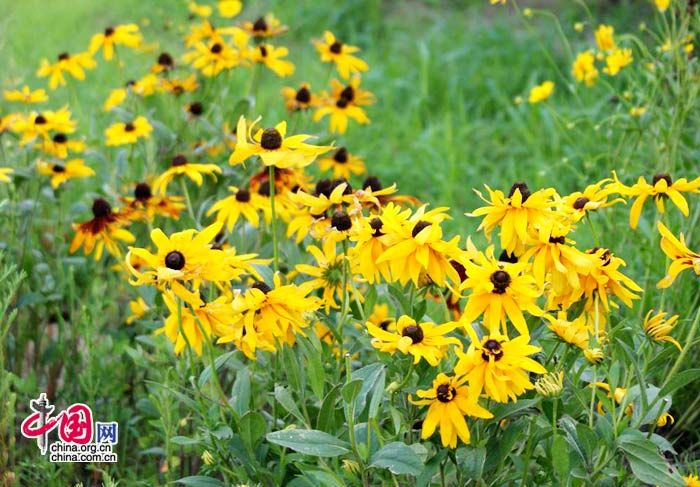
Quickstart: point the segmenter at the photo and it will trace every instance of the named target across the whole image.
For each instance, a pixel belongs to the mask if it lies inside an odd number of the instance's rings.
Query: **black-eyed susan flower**
[[[242,23],[242,28],[252,37],[272,37],[280,35],[284,33],[288,30],[287,26],[282,24],[280,20],[275,17],[272,13],[268,13],[267,15],[260,17],[254,22],[247,21]]]
[[[672,261],[666,275],[657,285],[658,288],[667,288],[673,283],[680,272],[686,269],[692,269],[696,275],[700,276],[700,253],[691,251],[686,244],[684,235],[681,233],[679,238],[675,237],[671,231],[662,223],[658,221],[658,229],[661,235],[660,246],[662,250]]]
[[[140,319],[147,314],[150,308],[146,302],[142,297],[138,297],[138,298],[130,301],[129,304],[130,315],[126,318],[125,322],[128,326]]]
[[[152,65],[150,71],[155,74],[164,73],[168,73],[175,68],[175,61],[170,53],[166,52],[161,52],[156,60],[156,63]]]
[[[611,51],[616,48],[616,43],[614,37],[614,27],[609,25],[600,24],[594,33],[596,44],[599,50],[605,52]]]
[[[218,41],[212,41],[207,44],[203,42],[198,42],[194,45],[192,50],[187,52],[183,57],[184,61],[192,65],[192,67],[200,71],[204,76],[209,77],[215,76],[225,69],[230,69],[241,63],[241,54],[222,40]]]
[[[258,128],[254,133],[256,121],[249,125],[242,115],[238,122],[236,131],[238,139],[235,149],[229,159],[229,163],[233,165],[239,164],[253,156],[259,156],[264,165],[280,168],[299,168],[309,164],[320,155],[330,150],[333,146],[314,146],[305,142],[312,136],[303,134],[287,136],[287,123],[283,121],[274,126],[266,129]]]
[[[137,142],[139,138],[148,138],[152,132],[153,128],[147,118],[143,116],[137,116],[134,120],[127,122],[121,122],[115,123],[105,129],[104,133],[106,138],[106,146],[116,146],[128,144],[133,144]]]
[[[214,43],[218,42],[223,43],[226,38],[234,41],[234,45],[238,48],[246,44],[249,37],[247,33],[238,27],[216,27],[208,20],[204,19],[200,24],[193,24],[185,38],[185,46],[189,48],[200,42],[209,43]]]
[[[396,328],[394,332],[386,331],[371,322],[366,323],[367,330],[372,337],[372,346],[382,352],[393,354],[398,351],[404,354],[409,354],[413,356],[413,363],[418,364],[422,358],[433,367],[438,366],[450,345],[461,347],[461,343],[457,337],[445,336],[454,330],[460,325],[454,321],[439,325],[430,322],[418,323],[409,316],[402,315],[396,323]]]
[[[353,74],[367,71],[369,67],[365,61],[357,57],[352,55],[360,50],[358,47],[346,44],[338,39],[329,31],[325,31],[322,40],[314,40],[314,44],[320,56],[322,62],[333,62],[341,77],[348,79]]]
[[[525,262],[512,263],[500,261],[494,258],[493,247],[489,247],[485,254],[479,253],[472,256],[472,260],[464,262],[467,277],[460,285],[460,291],[468,290],[467,302],[460,320],[468,331],[471,327],[471,323],[479,316],[484,315],[484,324],[491,334],[498,334],[501,329],[505,336],[507,329],[506,316],[522,336],[530,335],[523,312],[526,311],[535,316],[544,314],[535,302],[542,292],[536,285],[535,278],[528,272],[529,264]]]
[[[689,213],[688,203],[682,193],[700,193],[700,176],[690,181],[685,178],[681,178],[674,181],[668,173],[659,173],[653,176],[651,185],[642,175],[638,178],[637,183],[631,186],[627,186],[620,182],[615,172],[613,172],[615,181],[610,188],[623,196],[636,198],[630,209],[629,225],[633,230],[637,227],[644,203],[650,196],[654,199],[658,211],[663,214],[665,210],[665,201],[670,199],[686,218]]]
[[[700,478],[698,475],[690,474],[682,477],[686,487],[700,487]],[[670,0],[656,0],[657,4],[664,4],[668,5],[670,2]]]
[[[44,152],[55,157],[62,159],[67,159],[69,152],[80,153],[84,152],[86,148],[86,143],[82,140],[71,139],[67,134],[59,132],[47,137],[43,138],[41,147]]]
[[[214,164],[203,164],[190,162],[187,157],[181,154],[176,154],[171,161],[171,166],[155,179],[153,185],[153,189],[156,194],[161,195],[166,194],[168,185],[178,176],[186,176],[200,187],[203,183],[203,175],[208,175],[216,179],[216,174],[221,174],[222,171],[220,167]]]
[[[611,76],[615,76],[625,67],[629,65],[633,62],[632,50],[628,48],[620,49],[618,48],[613,51],[605,57],[606,66],[604,69],[605,73]]]
[[[183,284],[190,282],[196,286],[203,280],[213,282],[228,281],[241,272],[236,272],[228,266],[222,265],[220,251],[214,250],[211,243],[222,228],[222,223],[215,223],[200,231],[191,229],[174,233],[168,237],[161,229],[155,229],[149,234],[157,249],[154,254],[147,249],[132,247],[126,257],[126,263],[134,277],[130,282],[134,285],[148,284],[171,290],[180,298],[193,306],[198,306],[201,300],[198,292],[189,291]],[[141,269],[135,269],[131,264],[131,256],[139,258],[144,264]]]
[[[366,167],[363,159],[351,153],[344,147],[340,147],[334,152],[332,156],[319,159],[319,168],[323,171],[332,170],[332,177],[337,178],[351,179],[351,175],[363,175],[366,171]]]
[[[313,116],[314,121],[320,120],[330,114],[329,123],[329,130],[334,133],[344,134],[347,130],[348,122],[351,119],[362,125],[370,123],[370,120],[365,111],[362,107],[374,103],[374,97],[370,92],[359,89],[360,78],[355,76],[348,85],[344,86],[336,80],[331,80],[332,91],[330,95],[324,93],[321,97],[319,105]]]
[[[311,90],[311,86],[307,83],[302,83],[298,89],[287,87],[282,88],[281,93],[284,99],[285,107],[291,112],[308,109],[317,106],[319,102],[318,98]]]
[[[459,276],[449,261],[461,252],[458,246],[459,237],[457,236],[448,241],[443,240],[443,235],[440,223],[450,217],[446,214],[447,208],[443,207],[427,211],[425,204],[410,216],[410,211],[396,214],[382,213],[382,232],[390,235],[394,243],[377,258],[377,265],[387,261],[390,265],[392,278],[405,285],[410,280],[417,286],[422,276],[426,276],[434,283],[440,286],[445,286],[448,280],[454,283],[459,281]]]
[[[578,54],[574,61],[572,69],[572,73],[575,79],[579,82],[583,82],[587,86],[593,86],[597,81],[599,77],[599,72],[595,65],[595,54],[591,51],[585,51]]]
[[[534,388],[534,385],[530,382],[529,373],[543,374],[547,372],[545,368],[529,356],[540,351],[540,348],[529,344],[529,336],[522,335],[510,340],[504,335],[497,333],[491,333],[479,339],[472,327],[468,325],[467,330],[472,342],[466,352],[456,351],[459,360],[455,368],[455,373],[468,379],[470,387],[474,389],[474,393],[479,394],[484,391],[488,397],[498,402],[505,403],[511,401],[517,401],[517,397]]]
[[[234,226],[241,216],[245,218],[253,227],[258,227],[260,218],[260,214],[269,204],[262,196],[247,189],[230,186],[228,189],[231,195],[216,202],[207,212],[208,217],[216,212],[216,220],[225,223],[229,233],[233,230]]]
[[[142,38],[138,24],[122,24],[124,25],[110,26],[105,28],[104,32],[96,34],[91,39],[88,50],[91,55],[95,55],[98,51],[102,50],[102,54],[105,60],[110,61],[114,56],[116,46],[122,46],[135,49],[141,46]]]
[[[587,318],[584,312],[570,322],[565,311],[559,311],[556,317],[545,313],[544,317],[549,323],[548,328],[560,338],[564,342],[584,350],[588,349],[589,345],[589,329],[587,326]]]
[[[307,246],[306,251],[313,256],[317,266],[306,264],[297,264],[295,268],[302,275],[309,276],[313,279],[304,282],[302,286],[311,290],[323,289],[322,298],[327,313],[333,308],[340,307],[334,297],[338,297],[341,301],[345,291],[356,294],[358,299],[362,299],[360,294],[352,283],[352,276],[344,277],[345,253],[337,253],[337,242],[328,238],[323,244],[321,249],[313,245]]]
[[[531,104],[536,104],[546,100],[551,96],[554,90],[555,84],[551,81],[545,81],[539,85],[534,86],[530,91],[528,98],[528,102]]]
[[[11,182],[11,175],[12,175],[14,171],[12,168],[6,167],[0,167],[0,182],[4,182],[7,183]]]
[[[261,281],[257,281],[233,299],[232,307],[237,318],[226,324],[217,343],[233,342],[248,358],[255,360],[256,349],[261,347],[269,351],[274,351],[276,342],[291,344],[295,343],[297,334],[304,335],[304,331],[311,323],[311,313],[320,307],[319,299],[307,296],[311,289],[292,284],[282,285],[280,275],[275,273],[273,287]]]
[[[465,444],[470,444],[470,433],[464,416],[486,419],[494,417],[490,412],[478,404],[478,393],[475,394],[471,386],[466,387],[464,378],[451,377],[441,372],[434,380],[430,389],[417,391],[418,400],[409,399],[415,405],[430,405],[422,426],[421,438],[425,440],[432,436],[435,431],[439,426],[442,447],[456,448],[458,438]]]
[[[286,47],[276,47],[267,43],[262,43],[249,50],[247,57],[254,63],[259,63],[265,66],[280,77],[286,77],[294,74],[295,66],[290,60],[282,59],[290,53]]]
[[[73,159],[64,163],[53,163],[41,160],[37,161],[37,170],[39,174],[51,177],[51,185],[54,189],[66,182],[75,178],[85,178],[95,175],[95,171],[91,168],[86,166],[83,159]]]
[[[69,134],[75,132],[76,128],[76,121],[72,119],[71,113],[67,106],[55,111],[31,112],[24,116],[17,116],[12,119],[11,130],[21,136],[20,141],[21,146],[34,142],[38,137],[49,138],[52,131],[60,133]]]
[[[618,198],[610,200],[610,195],[616,191],[609,186],[613,179],[607,178],[593,184],[589,185],[582,191],[577,191],[563,197],[560,202],[559,209],[565,214],[574,222],[580,221],[589,212],[608,207],[620,202],[624,202],[624,199]]]
[[[129,217],[132,219],[142,219],[148,221],[152,221],[156,215],[174,219],[178,219],[180,214],[186,207],[183,196],[154,195],[150,185],[146,182],[140,182],[135,185],[132,197],[125,197],[121,200],[126,204],[129,211]]]
[[[654,310],[652,309],[646,314],[643,324],[644,333],[652,340],[658,342],[668,342],[673,344],[679,351],[683,351],[679,342],[674,338],[669,335],[676,325],[679,317],[678,315],[674,315],[666,319],[667,312],[660,312],[653,316],[652,315]]]
[[[193,74],[185,78],[167,78],[161,80],[161,85],[163,90],[176,96],[178,96],[184,93],[196,91],[199,87],[195,74]]]
[[[8,101],[20,102],[26,104],[31,104],[40,103],[48,101],[48,95],[44,89],[31,90],[29,86],[25,85],[20,89],[4,91],[4,98]]]
[[[362,276],[368,283],[373,284],[382,280],[392,282],[390,261],[378,262],[379,257],[396,242],[395,237],[387,234],[383,228],[383,218],[397,220],[401,208],[390,203],[383,209],[382,214],[372,215],[364,218],[360,221],[354,234],[349,238],[356,243],[349,251],[350,262],[354,271]]]
[[[49,89],[54,90],[59,86],[65,86],[66,82],[65,73],[70,74],[73,78],[81,81],[85,79],[85,70],[93,69],[96,65],[96,63],[89,52],[80,53],[72,55],[66,52],[59,54],[56,62],[51,63],[45,58],[41,60],[40,66],[36,74],[39,77],[49,77]]]
[[[113,211],[111,206],[105,199],[98,198],[93,201],[91,210],[93,215],[92,219],[83,223],[73,224],[75,234],[69,250],[72,254],[82,246],[86,256],[95,251],[94,259],[99,261],[105,248],[113,256],[120,257],[122,253],[118,242],[133,243],[136,237],[123,227],[128,222],[121,214]]]
[[[242,9],[242,2],[239,0],[217,0],[217,9],[220,16],[224,18],[231,18],[236,16]]]
[[[610,250],[603,248],[594,248],[587,252],[597,257],[589,274],[581,277],[581,289],[590,303],[594,302],[595,296],[599,297],[605,311],[609,311],[611,306],[618,307],[615,303],[610,301],[609,294],[618,298],[627,306],[631,308],[633,300],[639,299],[639,295],[635,293],[644,291],[633,280],[623,274],[619,269],[627,264],[622,259],[613,255]]]
[[[554,217],[553,209],[556,205],[555,197],[557,192],[552,188],[542,189],[532,192],[524,182],[519,182],[512,185],[507,197],[501,190],[494,190],[486,186],[489,195],[489,199],[484,198],[480,192],[475,190],[476,194],[488,205],[476,209],[465,215],[475,217],[484,217],[478,229],[483,230],[489,239],[494,229],[500,226],[500,239],[501,247],[509,253],[522,253],[524,245],[529,239],[529,229],[550,220]]]
[[[391,332],[396,331],[396,319],[391,314],[388,304],[382,303],[375,304],[369,317],[367,318],[368,322],[378,327],[384,331]]]

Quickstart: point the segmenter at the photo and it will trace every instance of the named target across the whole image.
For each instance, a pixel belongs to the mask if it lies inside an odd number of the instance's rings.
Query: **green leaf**
[[[240,435],[243,441],[250,450],[252,450],[265,433],[266,429],[266,422],[264,418],[259,412],[250,411],[241,417],[239,423]]]
[[[281,356],[285,371],[285,373],[292,390],[298,391],[302,391],[304,386],[303,381],[302,372],[299,367],[298,359],[293,349],[289,347],[284,347],[282,350]]]
[[[657,446],[641,432],[637,430],[629,428],[622,433],[618,439],[618,446],[624,453],[636,478],[642,482],[654,485],[661,485],[670,487],[675,486],[683,486],[684,483],[678,473],[669,471],[669,466],[665,460],[659,453]]]
[[[251,389],[250,378],[250,373],[246,370],[242,370],[237,373],[232,389],[232,393],[231,404],[234,411],[240,416],[249,410],[250,406]]]
[[[352,403],[359,393],[363,383],[363,379],[354,379],[344,385],[341,392],[343,398],[346,404]]]
[[[215,359],[215,367],[217,371],[222,368],[225,364],[231,360],[236,351],[231,351],[225,353],[221,355]],[[211,377],[211,367],[209,364],[202,372],[198,380],[198,384],[201,389]]]
[[[494,415],[494,417],[492,421],[497,423],[507,417],[513,416],[522,411],[535,406],[540,400],[538,399],[530,399],[526,400],[520,400],[514,403],[500,404],[494,406],[491,410]]]
[[[340,385],[336,385],[326,396],[323,401],[317,417],[316,427],[321,430],[328,432],[333,432],[336,428],[336,405],[338,397],[340,393]]]
[[[395,301],[395,308],[400,308],[402,314],[409,315],[410,317],[412,311],[409,302],[406,298],[403,287],[397,284],[387,286],[391,298]]]
[[[323,364],[321,360],[322,355],[313,346],[308,340],[298,340],[301,345],[307,362],[306,373],[312,390],[319,399],[323,397],[324,393],[324,373]]]
[[[566,484],[569,477],[569,469],[570,465],[569,448],[567,441],[562,435],[555,434],[552,441],[552,446],[551,453],[552,463],[556,471],[560,481],[564,484]]]
[[[376,418],[378,414],[379,408],[383,400],[385,391],[386,373],[384,369],[382,369],[380,374],[375,383],[371,394],[369,407],[368,412],[368,418]]]
[[[586,445],[582,442],[578,435],[577,422],[572,418],[568,416],[563,416],[559,422],[561,429],[565,432],[567,441],[571,447],[579,456],[584,466],[588,469],[590,466],[590,462]]]
[[[191,445],[195,445],[200,443],[200,440],[183,436],[175,436],[170,439],[170,442],[175,444],[178,445],[184,446]]]
[[[661,389],[660,393],[661,397],[671,394],[676,390],[681,388],[688,384],[697,380],[700,378],[700,368],[685,370],[677,374]]]
[[[190,476],[179,479],[176,482],[180,484],[195,487],[223,487],[226,485],[221,481],[211,477],[201,476]]]
[[[483,447],[466,446],[458,449],[456,453],[457,462],[462,472],[463,477],[476,481],[482,478],[484,465],[486,460],[486,449]]]
[[[348,443],[322,431],[314,430],[289,429],[268,433],[266,436],[267,441],[293,450],[303,454],[321,457],[334,457],[348,453],[350,448]]]
[[[280,385],[276,385],[274,391],[274,395],[276,400],[283,406],[285,410],[291,414],[297,419],[306,425],[306,421],[298,407],[291,393],[288,389]]]
[[[377,467],[387,469],[394,474],[399,475],[407,474],[408,475],[418,476],[423,471],[423,464],[417,454],[407,444],[400,442],[393,442],[386,445],[375,453],[370,460],[370,467]]]
[[[357,416],[365,409],[368,394],[374,388],[375,384],[379,379],[385,368],[384,364],[375,363],[354,371],[352,377],[355,379],[363,379],[362,387],[355,401],[355,410]]]

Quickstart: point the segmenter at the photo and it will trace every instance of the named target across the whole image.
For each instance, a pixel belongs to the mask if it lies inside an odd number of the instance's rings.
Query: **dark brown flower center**
[[[379,217],[376,217],[371,219],[369,223],[370,227],[374,230],[373,235],[374,237],[378,237],[384,235],[384,234],[381,230],[383,226],[383,222],[382,221]]]
[[[343,109],[347,107],[348,103],[348,100],[344,98],[339,98],[336,102],[336,106],[339,108]]]
[[[67,136],[63,133],[58,133],[54,135],[52,139],[54,143],[61,144],[66,143],[67,139]]]
[[[210,52],[214,54],[218,54],[222,52],[223,48],[223,47],[220,43],[216,43],[212,45],[210,49]]]
[[[125,124],[124,130],[127,132],[131,132],[135,130],[135,125],[131,122],[129,122]]]
[[[342,42],[336,40],[330,45],[329,49],[332,53],[336,54],[340,54],[342,50]]]
[[[420,220],[414,226],[412,230],[412,237],[416,237],[422,230],[431,225],[431,223],[426,221]]]
[[[263,195],[261,196],[269,197],[270,195],[270,185],[269,181],[265,181],[260,184],[260,185],[258,189],[258,194]]]
[[[146,182],[141,182],[136,185],[134,192],[135,199],[143,202],[149,200],[152,196],[152,192],[150,187]]]
[[[609,249],[603,249],[603,251],[600,255],[599,257],[602,262],[603,266],[604,266],[608,265],[611,261],[612,257],[612,254]],[[598,247],[594,247],[594,248],[588,251],[588,253],[593,254],[599,253],[597,252],[601,250],[602,249]]]
[[[110,26],[105,29],[104,34],[107,38],[108,37],[114,34],[115,31],[113,27]]]
[[[340,98],[344,99],[348,102],[352,102],[354,100],[355,94],[354,88],[352,86],[348,85],[342,90],[340,94]]]
[[[333,157],[336,162],[342,164],[346,163],[348,160],[348,152],[346,148],[345,147],[341,147],[335,152],[334,157]]]
[[[300,103],[309,103],[311,99],[311,94],[308,88],[304,86],[297,91],[297,92],[295,96],[295,100]]]
[[[408,337],[412,340],[412,344],[416,344],[422,342],[424,338],[424,334],[422,328],[417,324],[413,324],[404,328],[402,332],[402,336]]]
[[[189,111],[192,115],[197,116],[201,116],[203,113],[203,106],[201,102],[194,102],[189,105]]]
[[[251,288],[259,290],[265,294],[268,294],[272,289],[265,283],[261,281],[256,281],[251,287]]]
[[[67,60],[70,58],[70,54],[66,52],[65,52],[58,54],[58,60],[61,61]]]
[[[184,165],[188,163],[187,159],[184,155],[180,154],[176,154],[172,159],[171,164],[173,166],[180,166]]]
[[[250,192],[246,189],[239,189],[236,194],[235,197],[238,202],[243,202],[241,203],[249,202],[251,198]]]
[[[262,57],[267,57],[268,54],[266,46],[262,45],[260,45],[259,48],[260,53]]]
[[[388,320],[383,320],[379,325],[380,328],[385,331],[387,330],[389,326],[392,322],[392,320],[386,319]]]
[[[464,282],[468,277],[467,273],[466,272],[466,268],[460,263],[454,260],[451,260],[450,263],[454,270],[458,273],[460,280],[460,282]]]
[[[503,250],[500,255],[498,259],[500,262],[513,263],[517,263],[518,261],[518,257],[513,253],[509,254],[506,250]]]
[[[502,270],[497,270],[490,276],[490,280],[493,284],[494,288],[493,292],[497,294],[501,294],[505,293],[507,289],[511,282],[511,277],[507,272]]]
[[[500,360],[503,356],[503,352],[501,344],[499,341],[492,339],[487,339],[482,345],[482,360],[488,361],[490,356],[493,356],[496,361]]]
[[[566,240],[567,239],[563,236],[556,237],[552,236],[550,236],[549,241],[549,243],[558,244],[562,245],[565,244]]]
[[[509,192],[507,197],[511,198],[514,194],[516,189],[519,190],[522,197],[522,201],[523,203],[532,195],[526,183],[524,182],[517,182],[512,185]]]
[[[364,188],[370,188],[372,192],[380,191],[382,188],[383,190],[382,185],[380,181],[377,177],[373,176],[369,176],[364,182],[362,186]]]
[[[575,200],[573,204],[573,208],[577,210],[581,210],[584,209],[586,204],[590,201],[588,198],[584,197],[580,197]]]
[[[314,192],[314,196],[326,195],[324,196],[329,197],[331,193],[331,181],[328,179],[320,179],[316,184]]]
[[[261,137],[260,144],[263,149],[270,150],[275,150],[279,149],[282,145],[282,137],[280,133],[277,129],[273,128],[266,128],[263,132]]]
[[[64,173],[65,171],[65,167],[59,164],[54,164],[52,167],[52,172],[57,173]]]
[[[112,213],[112,209],[110,204],[105,200],[101,198],[94,199],[92,206],[92,212],[95,218],[104,218],[108,216]]]
[[[174,63],[172,56],[168,53],[167,52],[163,52],[158,56],[157,63],[162,66],[167,67],[171,67],[175,64]]]
[[[177,251],[171,251],[166,255],[165,260],[165,264],[167,268],[174,270],[180,270],[184,268],[185,264],[185,257],[181,252]]]
[[[267,24],[264,18],[265,17],[261,17],[257,19],[253,25],[253,31],[256,32],[266,32],[268,28]]]
[[[343,195],[349,195],[353,192],[352,187],[348,181],[344,178],[340,178],[333,180],[330,184],[330,192],[332,192],[336,188],[342,184],[346,185],[344,190],[343,191]]]
[[[345,231],[349,230],[352,226],[352,222],[348,214],[343,210],[335,211],[331,219],[331,226],[336,229],[340,231]]]
[[[449,384],[442,384],[437,387],[436,392],[436,397],[439,402],[446,403],[452,401],[456,395],[456,389]]]
[[[664,179],[669,187],[673,184],[671,176],[667,173],[658,173],[653,176],[653,184],[654,186],[660,181]]]
[[[35,117],[34,122],[37,125],[42,125],[47,123],[47,119],[42,115],[40,114]]]

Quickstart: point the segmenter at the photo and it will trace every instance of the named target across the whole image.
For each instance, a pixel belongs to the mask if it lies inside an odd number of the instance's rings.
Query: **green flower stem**
[[[271,206],[271,230],[273,245],[273,268],[275,273],[279,270],[278,251],[277,230],[275,198],[275,166],[271,165],[268,168],[268,179],[270,196]]]
[[[180,183],[183,194],[185,197],[188,212],[195,226],[199,228],[198,222],[197,222],[191,201],[191,199],[184,178],[180,178]]]

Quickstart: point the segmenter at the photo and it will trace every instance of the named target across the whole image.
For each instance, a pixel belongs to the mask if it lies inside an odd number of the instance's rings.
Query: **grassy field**
[[[563,195],[610,176],[613,169],[628,183],[670,167],[691,179],[698,175],[698,114],[686,92],[647,91],[626,79],[612,78],[609,85],[587,90],[570,79],[572,55],[561,34],[570,39],[574,54],[591,43],[593,26],[589,14],[599,23],[615,24],[617,31],[637,34],[639,23],[657,24],[650,2],[589,2],[591,13],[574,2],[526,2],[520,6],[554,11],[561,23],[545,12],[528,21],[511,9],[489,6],[486,1],[431,1],[385,2],[370,0],[331,2],[270,0],[250,4],[241,16],[250,20],[271,10],[291,28],[283,39],[298,70],[289,81],[266,76],[255,89],[257,93],[278,93],[283,86],[327,78],[327,65],[320,65],[310,41],[329,29],[358,45],[371,68],[362,83],[379,101],[367,111],[373,123],[342,136],[343,143],[367,160],[368,172],[433,206],[449,206],[452,219],[443,225],[446,234],[469,236],[482,248],[487,240],[476,231],[479,221],[463,215],[482,204],[473,191],[485,185],[507,191],[515,181],[526,181],[530,188],[554,187]],[[61,405],[79,400],[92,405],[98,416],[121,424],[118,465],[51,464],[41,457],[33,442],[19,437],[0,443],[20,485],[65,485],[82,481],[86,486],[119,479],[119,485],[162,485],[196,471],[217,476],[216,469],[200,459],[202,449],[181,439],[214,429],[219,414],[200,397],[190,396],[187,388],[203,378],[207,364],[175,360],[165,339],[151,335],[163,322],[158,316],[131,327],[123,325],[134,289],[106,263],[94,266],[88,257],[63,255],[59,247],[72,237],[68,222],[85,221],[93,195],[115,193],[108,175],[129,170],[117,150],[113,160],[91,153],[104,186],[95,187],[94,179],[72,182],[69,195],[40,185],[24,161],[3,161],[0,165],[16,167],[15,190],[0,189],[11,210],[3,209],[0,247],[5,249],[4,261],[16,264],[28,274],[19,291],[18,317],[4,345],[6,369],[14,374],[0,391],[8,394],[5,411],[16,410],[15,425],[0,423],[0,437],[16,428],[30,400],[49,388]],[[52,94],[52,106],[70,103],[89,146],[98,143],[111,114],[94,113],[110,90],[143,73],[161,50],[182,54],[181,38],[188,14],[184,1],[0,0],[0,59],[3,90],[22,84],[44,86],[34,75],[41,58],[84,49],[91,35],[114,23],[139,22],[150,51],[129,57],[122,69],[113,64],[88,73],[88,83]],[[689,275],[663,294],[654,288],[668,265],[658,246],[659,239],[649,207],[635,234],[627,225],[628,205],[617,205],[596,220],[597,230],[575,237],[582,248],[593,247],[597,238],[627,262],[626,272],[647,291],[615,320],[624,328],[639,327],[647,310],[665,302],[672,313],[682,315],[677,338],[684,344],[700,291],[699,281]],[[674,396],[672,412],[679,422],[663,435],[676,446],[683,463],[695,460],[700,442],[696,381]],[[262,373],[271,363],[266,358],[248,372],[241,356],[228,363],[237,380],[228,386],[251,397],[272,395],[276,382]],[[670,210],[669,218],[697,248],[700,199],[690,199],[691,215],[686,219]],[[515,103],[516,97],[527,99],[529,89],[547,78],[556,81],[556,89],[548,104]],[[282,102],[274,96],[259,96],[253,111],[271,122],[286,117]],[[620,100],[627,89],[656,108],[644,120],[626,116],[634,101]],[[675,359],[671,349],[652,357],[662,379]],[[229,122],[235,124],[234,107],[223,97],[210,110],[231,115]],[[231,99],[242,98],[246,83],[236,79],[230,86]],[[689,351],[682,369],[700,367],[696,348]],[[229,455],[244,457],[251,453],[231,440]],[[587,22],[584,33],[574,31],[574,22]],[[510,479],[496,477],[492,485],[505,485]],[[229,441],[225,431],[218,431],[220,441]],[[52,206],[64,208],[57,218]],[[162,458],[176,458],[169,466]],[[673,119],[667,126],[657,121]]]

